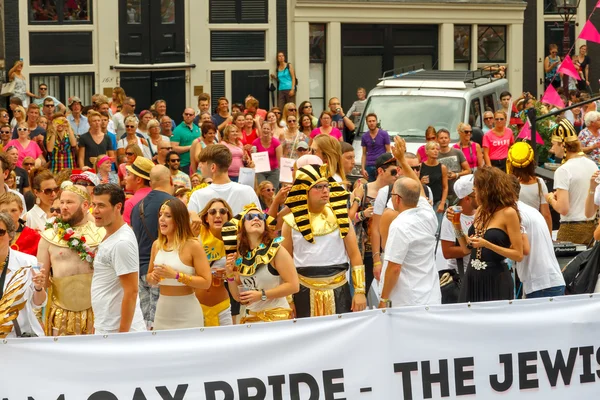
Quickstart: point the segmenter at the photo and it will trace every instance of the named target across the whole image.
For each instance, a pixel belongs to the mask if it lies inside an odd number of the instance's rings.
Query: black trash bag
[[[581,253],[572,260],[564,267],[562,271],[566,286],[566,294],[576,294],[593,293],[597,282],[600,271],[600,241],[592,248]]]

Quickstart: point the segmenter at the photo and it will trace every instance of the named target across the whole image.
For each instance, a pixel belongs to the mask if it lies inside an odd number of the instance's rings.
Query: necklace
[[[471,265],[475,270],[485,270],[487,267],[487,263],[481,260],[482,252],[482,247],[478,247],[476,251],[476,256],[474,260],[472,260]],[[478,237],[483,238],[485,234],[486,230],[482,224],[474,225],[475,236]]]

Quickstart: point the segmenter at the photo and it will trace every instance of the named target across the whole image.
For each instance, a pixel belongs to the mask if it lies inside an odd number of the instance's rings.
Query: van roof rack
[[[417,68],[418,64],[398,68],[384,72],[383,76],[379,81],[394,80],[403,80],[426,81],[432,82],[437,81],[452,81],[458,83],[471,84],[476,87],[501,78],[495,76],[500,68],[500,64],[487,66],[473,71],[455,70],[427,70],[423,68]]]

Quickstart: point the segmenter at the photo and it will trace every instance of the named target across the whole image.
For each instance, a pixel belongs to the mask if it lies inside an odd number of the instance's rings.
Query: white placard
[[[280,172],[279,181],[285,183],[292,183],[294,178],[293,173],[293,167],[295,163],[295,159],[286,158],[282,157],[280,160]]]
[[[268,152],[259,152],[255,153],[252,153],[251,156],[253,161],[255,165],[254,169],[256,173],[265,172],[271,171],[270,165],[269,156]]]
[[[255,170],[251,168],[247,168],[244,167],[240,168],[238,179],[238,183],[246,185],[254,188],[255,184]]]

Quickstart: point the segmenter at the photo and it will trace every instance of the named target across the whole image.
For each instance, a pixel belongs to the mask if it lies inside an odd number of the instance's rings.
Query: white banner
[[[314,400],[461,399],[530,399],[537,400],[598,399],[600,393],[600,298],[587,295],[563,298],[452,305],[369,311],[356,314],[242,326],[66,338],[8,339],[0,342],[0,400],[234,400]]]

